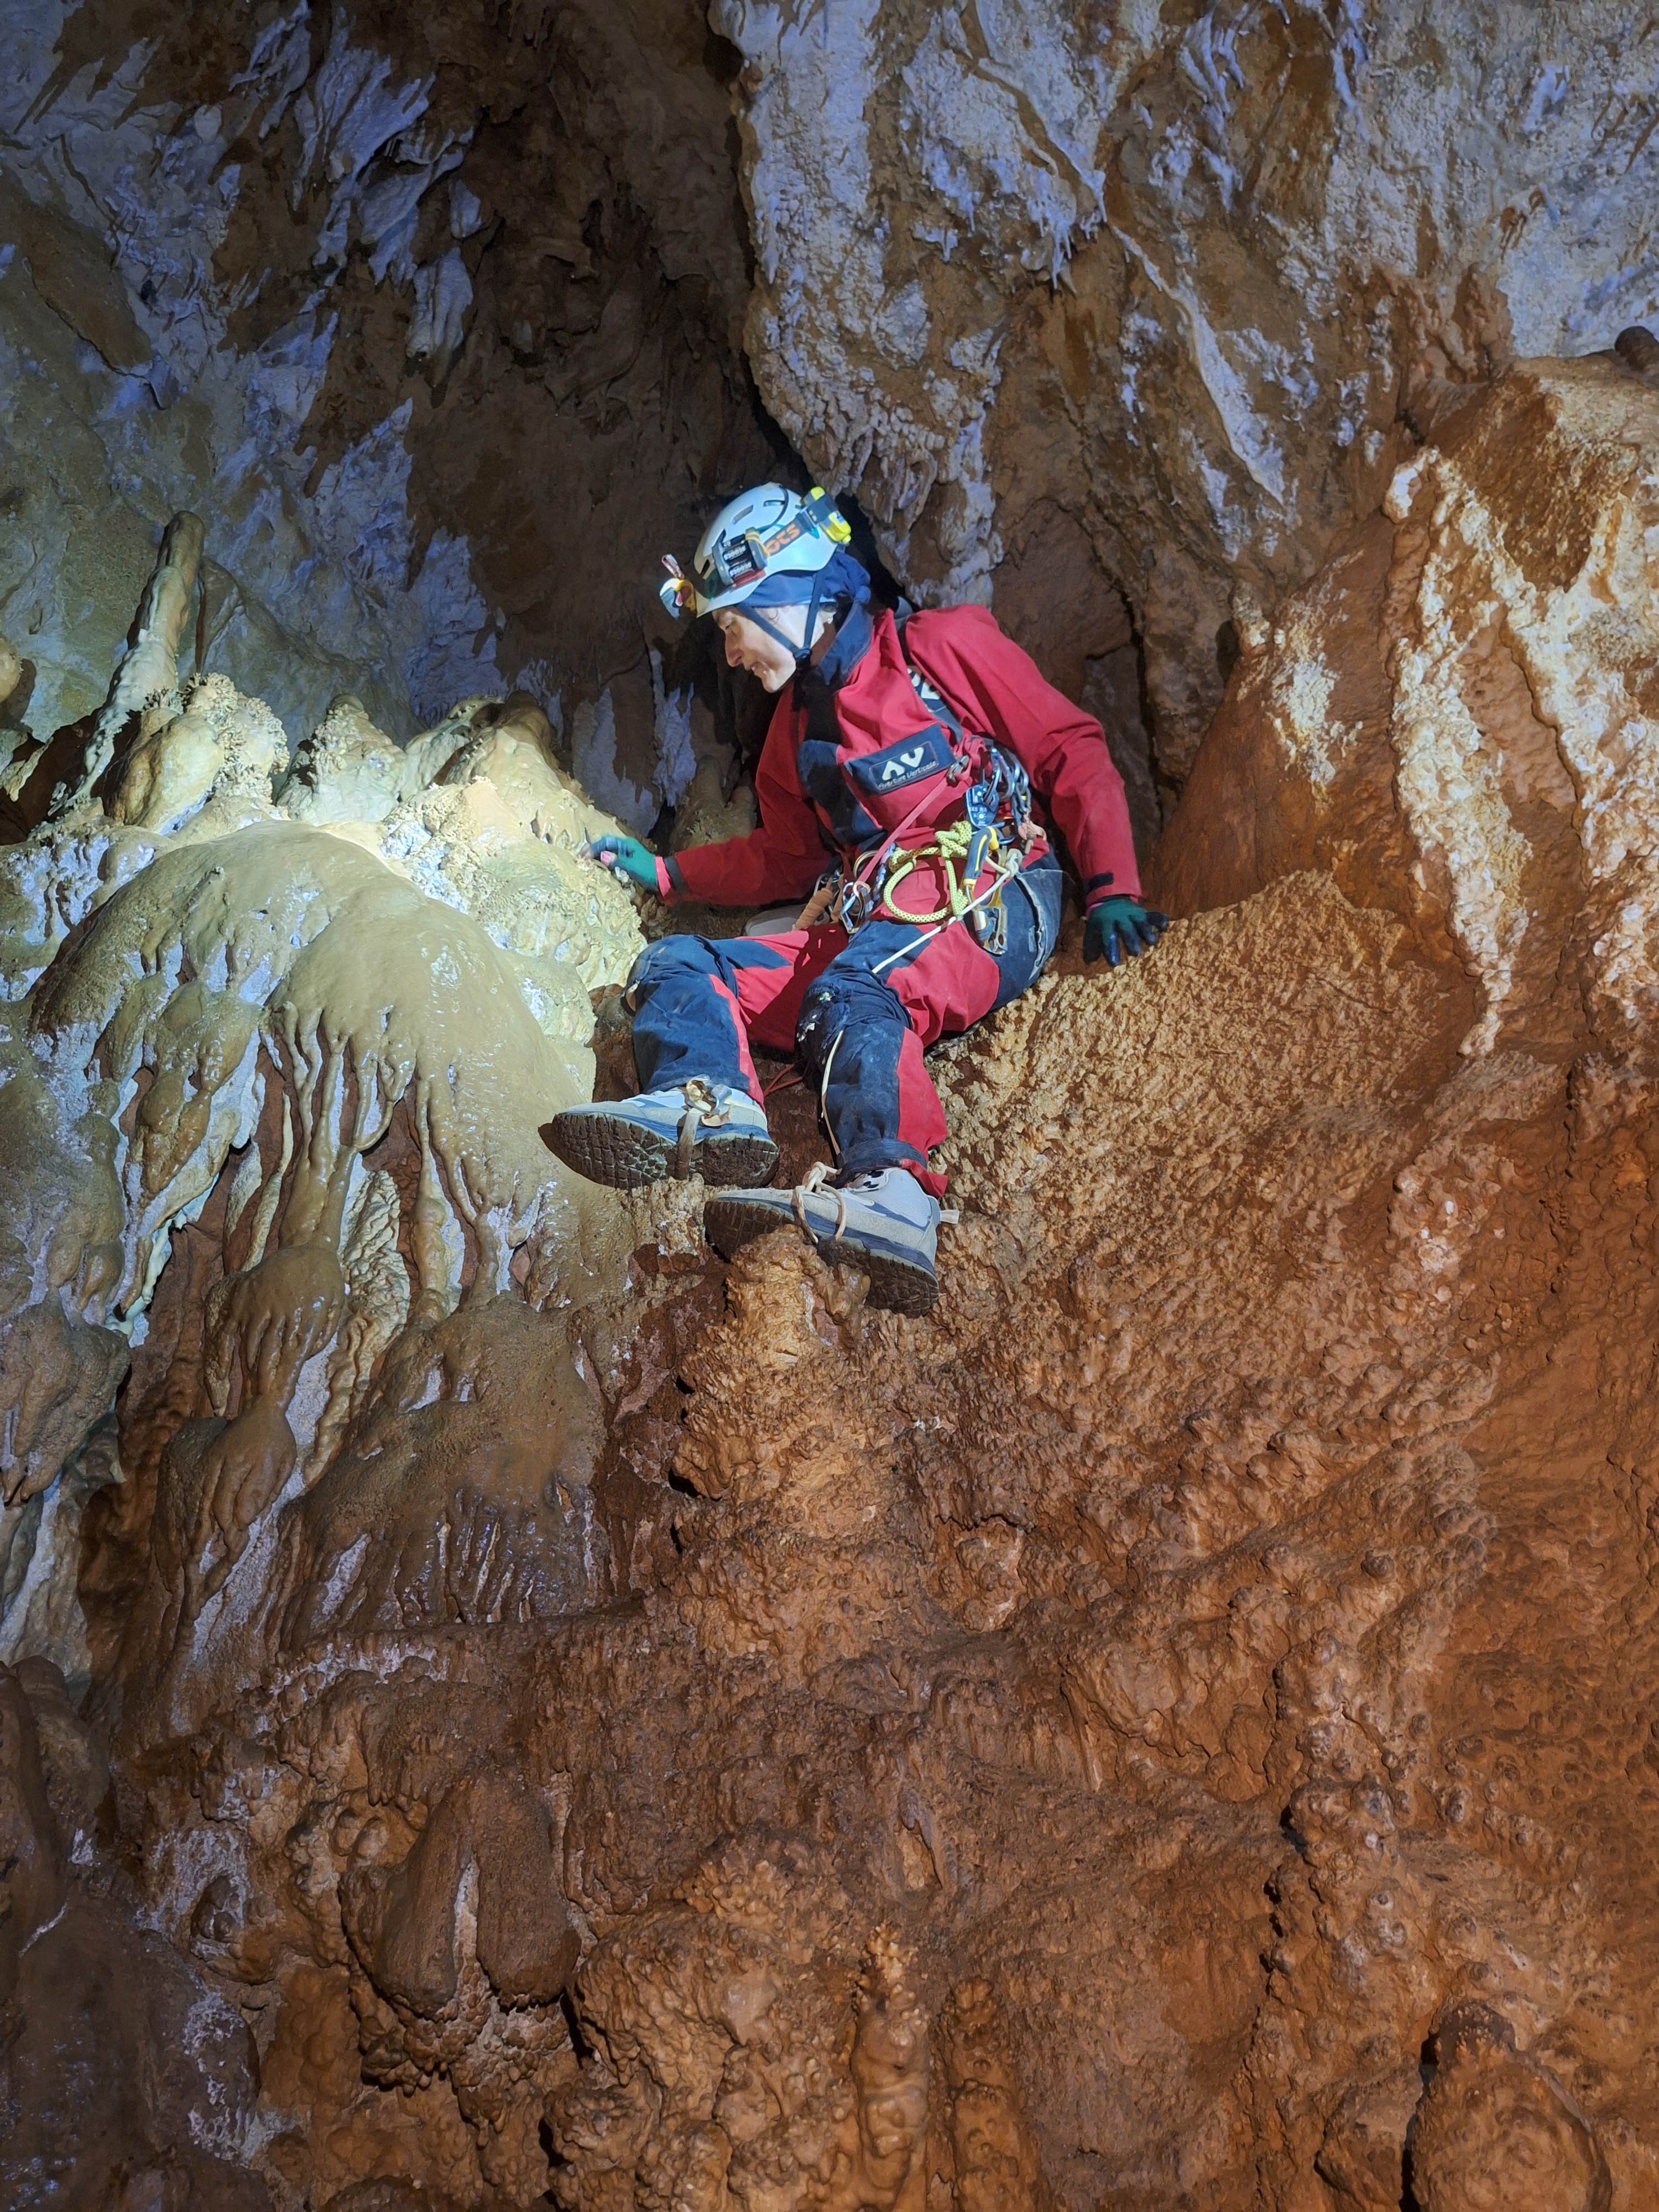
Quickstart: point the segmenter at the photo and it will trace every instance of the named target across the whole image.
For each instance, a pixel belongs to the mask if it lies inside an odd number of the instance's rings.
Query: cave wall
[[[1659,1482],[1655,894],[1659,392],[1624,360],[1528,362],[1451,396],[1372,515],[1243,647],[1158,866],[1177,919],[1156,953],[1112,975],[1064,944],[1052,974],[933,1062],[950,1120],[939,1304],[925,1322],[870,1310],[866,1281],[781,1231],[722,1265],[703,1243],[697,1182],[620,1196],[568,1178],[536,1140],[540,1111],[629,1072],[615,986],[647,919],[576,850],[597,826],[532,703],[466,702],[406,749],[341,705],[273,792],[281,726],[220,675],[173,686],[125,723],[112,775],[1,855],[0,1596],[0,2092],[21,2119],[0,2142],[6,2197],[295,2212],[632,2212],[653,2203],[720,2212],[1461,2211],[1475,2203],[1636,2212],[1652,2200]],[[791,1175],[823,1154],[808,1093],[769,1102]]]
[[[207,515],[220,574],[207,621],[208,661],[270,699],[297,741],[339,688],[404,732],[468,689],[526,687],[551,714],[599,798],[642,827],[684,793],[690,762],[646,641],[669,641],[649,587],[662,549],[689,547],[713,500],[763,472],[808,468],[861,503],[891,571],[915,599],[990,598],[1042,664],[1108,720],[1149,844],[1219,698],[1243,617],[1305,579],[1336,534],[1380,500],[1423,394],[1530,355],[1585,353],[1654,310],[1650,172],[1654,37],[1612,6],[1432,9],[1408,4],[1123,8],[690,5],[690,0],[406,9],[370,4],[159,13],[125,0],[26,0],[0,111],[0,362],[10,398],[0,622],[30,641],[35,726],[85,712],[165,516],[185,505]]]
[[[1035,532],[1068,599],[1092,554],[1097,593],[1122,592],[1141,634],[1161,770],[1179,780],[1218,700],[1231,653],[1234,593],[1271,605],[1316,565],[1336,531],[1371,509],[1412,441],[1401,416],[1425,380],[1480,379],[1513,356],[1589,352],[1656,306],[1650,161],[1656,34],[1614,4],[1430,7],[1406,0],[1068,8],[1016,1],[795,8],[719,0],[713,16],[744,56],[739,115],[757,264],[747,338],[763,398],[820,476],[858,492],[899,573],[924,596],[1002,598],[1001,562]]]
[[[1630,2212],[1652,2201],[1659,1483],[1654,754],[1659,399],[1605,338],[1643,308],[1650,41],[1601,16],[966,10],[689,11],[64,11],[32,1],[5,121],[8,515],[0,715],[40,726],[101,701],[165,523],[169,536],[106,718],[63,741],[67,771],[108,735],[111,763],[0,857],[0,2192],[13,2200],[291,2212],[1447,2212],[1486,2200]],[[854,488],[898,574],[920,592],[984,591],[1069,690],[1152,720],[1136,791],[1143,832],[1185,779],[1156,876],[1178,920],[1155,956],[1110,975],[1077,959],[938,1060],[954,1199],[935,1316],[901,1322],[784,1231],[722,1266],[702,1242],[697,1185],[628,1199],[572,1184],[538,1143],[541,1114],[630,1070],[617,984],[653,915],[578,856],[599,814],[563,763],[635,821],[664,796],[670,707],[629,596],[713,487],[779,454],[744,379],[809,461]],[[769,1102],[791,1174],[822,1156],[810,1097]],[[676,834],[744,818],[705,771]]]
[[[694,539],[710,496],[772,467],[780,442],[759,411],[739,344],[748,268],[720,59],[694,9],[655,7],[186,9],[34,0],[7,27],[14,63],[0,95],[0,370],[8,526],[0,550],[0,622],[30,665],[9,715],[43,736],[96,705],[166,517],[185,507],[204,515],[212,549],[203,661],[270,700],[297,743],[344,690],[401,736],[471,692],[528,690],[550,714],[593,787],[642,829],[684,791],[690,763],[644,635],[665,634],[649,584],[663,549]]]

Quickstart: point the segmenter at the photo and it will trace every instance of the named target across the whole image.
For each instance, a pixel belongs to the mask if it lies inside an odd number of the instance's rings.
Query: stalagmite
[[[155,566],[137,616],[133,637],[118,666],[107,700],[96,718],[77,779],[54,790],[49,811],[58,817],[89,796],[118,755],[136,719],[145,735],[145,721],[167,716],[178,687],[180,651],[193,613],[204,538],[204,526],[198,515],[186,513],[175,515],[166,529]]]
[[[580,915],[581,971],[614,984],[636,941],[623,892],[579,860],[580,843],[604,823],[546,762],[546,722],[471,701],[398,760],[397,805],[354,813],[356,760],[330,749],[338,708],[307,757],[308,820],[290,822],[271,789],[286,747],[269,712],[214,674],[176,696],[176,647],[202,538],[182,517],[149,587],[103,725],[107,737],[142,700],[144,724],[107,801],[79,799],[7,864],[7,887],[21,921],[24,1024],[9,1036],[6,1136],[15,1150],[9,1318],[0,1347],[8,1543],[25,1565],[50,1558],[30,1502],[50,1489],[148,1335],[153,1304],[188,1225],[222,1220],[223,1274],[198,1287],[196,1413],[133,1462],[155,1581],[137,1663],[186,1656],[201,1613],[222,1592],[289,1485],[313,1486],[337,1458],[399,1334],[441,1321],[461,1303],[514,1297],[513,1260],[531,1237],[568,1295],[604,1206],[571,1192],[534,1132],[553,1105],[578,1095],[585,989],[557,974]],[[423,792],[473,740],[465,782],[488,802],[419,819]],[[429,898],[399,865],[416,819],[422,870],[442,893]],[[416,1183],[362,1164],[368,1155],[419,1162]],[[81,872],[66,908],[58,855]],[[60,1549],[52,1572],[72,1583],[74,1560]],[[65,1662],[81,1650],[66,1621]],[[74,951],[52,957],[70,927]]]

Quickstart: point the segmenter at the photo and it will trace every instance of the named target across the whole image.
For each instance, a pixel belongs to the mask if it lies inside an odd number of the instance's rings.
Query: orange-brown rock
[[[87,1704],[21,1669],[1,1705],[19,1976],[55,1927],[133,1928],[252,2043],[214,2061],[231,2125],[211,2153],[282,2212],[559,2203],[574,2212],[1068,2212],[1455,2207],[1480,2200],[1631,2212],[1654,2196],[1659,1522],[1649,689],[1656,632],[1648,551],[1659,398],[1618,366],[1539,363],[1437,422],[1389,503],[1297,600],[1239,627],[1246,653],[1159,865],[1180,918],[1156,954],[1114,975],[1073,961],[937,1060],[958,1224],[941,1235],[941,1302],[926,1323],[870,1311],[862,1284],[781,1231],[722,1268],[700,1245],[696,1184],[578,1208],[538,1197],[519,1115],[485,1097],[519,1027],[539,905],[511,886],[520,740],[481,740],[473,777],[350,834],[270,814],[243,830],[257,913],[240,913],[234,838],[189,830],[77,909],[70,828],[18,848],[9,883],[66,886],[21,988],[48,1096],[78,1102],[41,1156],[53,1222],[83,1210],[109,1249],[94,1284],[55,1263],[27,1302],[112,1334],[145,1280],[154,1297],[113,1420],[120,1464],[82,1516]],[[171,885],[188,893],[190,945],[259,947],[277,842],[329,913],[400,864],[397,912],[519,1000],[476,1018],[498,1057],[452,1066],[445,1005],[408,997],[402,1085],[330,1074],[365,1006],[355,970],[313,960],[315,1023],[282,1026],[273,983],[236,1002],[267,1084],[240,1149],[211,1136],[236,1020],[172,958]],[[80,2060],[72,2000],[46,1991],[7,2051],[46,2111]],[[139,2108],[94,2069],[108,2171],[146,2172],[193,2085]],[[156,1074],[101,1156],[83,1122],[129,1109],[98,1085],[149,1054]],[[125,2053],[172,2033],[161,1980],[123,2014]],[[58,1354],[108,1415],[100,1336]],[[810,1102],[779,1094],[792,1147]]]
[[[1522,364],[1488,398],[1443,404],[1428,441],[1396,474],[1385,502],[1306,590],[1254,625],[1223,708],[1194,766],[1190,798],[1158,858],[1158,891],[1176,912],[1238,898],[1299,867],[1328,868],[1349,896],[1410,920],[1428,952],[1451,951],[1478,993],[1471,1052],[1523,1042],[1557,1054],[1591,1040],[1620,1060],[1647,1064],[1646,1030],[1656,1000],[1644,918],[1650,902],[1649,750],[1659,714],[1652,539],[1659,518],[1651,468],[1657,418],[1651,392],[1618,361]]]

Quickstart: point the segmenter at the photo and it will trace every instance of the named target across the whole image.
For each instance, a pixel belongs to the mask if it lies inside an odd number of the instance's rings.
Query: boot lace
[[[675,1170],[678,1178],[688,1179],[694,1174],[695,1146],[699,1129],[711,1129],[728,1126],[732,1119],[730,1103],[720,1106],[714,1089],[706,1079],[692,1076],[684,1085],[686,1109],[678,1126]]]
[[[811,1235],[811,1226],[807,1217],[805,1200],[813,1194],[826,1194],[834,1201],[836,1211],[836,1224],[831,1242],[838,1245],[843,1239],[848,1220],[848,1207],[842,1191],[830,1181],[832,1170],[823,1163],[817,1163],[810,1169],[805,1181],[794,1188],[791,1194],[792,1207],[796,1221],[805,1234]]]

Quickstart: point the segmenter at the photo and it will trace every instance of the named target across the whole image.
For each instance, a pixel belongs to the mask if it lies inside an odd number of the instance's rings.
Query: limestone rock
[[[1423,2094],[1419,2067],[1413,2066],[1376,2081],[1357,2083],[1346,2092],[1327,2124],[1323,2142],[1315,2160],[1315,2171],[1334,2192],[1342,2212],[1395,2212],[1406,2189],[1405,2148],[1413,2118]]]
[[[738,106],[757,263],[747,343],[763,398],[823,481],[857,491],[898,574],[924,595],[1002,597],[999,560],[1030,537],[1061,598],[1073,588],[1079,535],[1104,594],[1119,588],[1136,612],[1164,770],[1183,775],[1222,689],[1232,583],[1247,579],[1269,605],[1310,574],[1335,534],[1371,509],[1410,446],[1400,411],[1449,384],[1482,383],[1519,356],[1589,352],[1656,307],[1638,157],[1654,64],[1627,60],[1621,13],[1611,4],[1526,15],[1488,3],[1444,15],[1417,4],[1073,13],[1038,5],[854,7],[828,39],[817,13],[721,0],[715,20],[743,55]]]
[[[374,726],[360,700],[344,693],[335,697],[316,730],[299,745],[277,791],[281,805],[294,819],[321,824],[335,821],[371,823],[384,820],[396,805],[406,777],[415,771],[404,751]]]
[[[678,852],[700,844],[749,835],[760,824],[751,788],[739,785],[728,797],[722,790],[721,765],[712,757],[701,763],[678,816],[671,849]]]
[[[1653,799],[1645,763],[1659,735],[1659,608],[1650,563],[1659,399],[1611,363],[1522,364],[1497,391],[1443,414],[1432,441],[1395,477],[1385,513],[1363,526],[1311,586],[1280,609],[1267,644],[1238,670],[1158,863],[1159,893],[1180,912],[1203,900],[1234,899],[1296,867],[1330,867],[1352,896],[1410,917],[1426,939],[1452,945],[1479,993],[1468,1050],[1524,1040],[1557,1045],[1584,1018],[1605,1051],[1645,1066],[1659,987],[1649,942]]]
[[[1608,9],[1155,10],[915,8],[611,7],[147,12],[37,9],[0,98],[11,192],[0,260],[9,695],[0,908],[0,2049],[4,2197],[374,2211],[562,2203],[575,2212],[1042,2212],[1553,2199],[1598,2212],[1651,2195],[1659,1529],[1652,745],[1654,388],[1644,345],[1649,52]],[[786,1229],[722,1267],[702,1243],[696,1182],[618,1200],[564,1177],[538,1124],[595,1080],[628,1075],[616,993],[641,937],[629,893],[580,857],[609,792],[640,828],[672,803],[687,836],[744,820],[713,763],[744,710],[703,665],[714,742],[629,591],[724,485],[781,464],[745,381],[747,350],[787,434],[866,507],[903,583],[991,594],[1062,683],[1111,710],[1146,839],[1227,687],[1158,866],[1178,920],[1155,955],[1109,975],[1064,956],[1038,988],[937,1055],[955,1200],[934,1316],[899,1321]],[[793,1161],[817,1146],[810,1095],[770,1103]]]
[[[1486,0],[1443,22],[1419,0],[1190,10],[1112,6],[1097,18],[1020,0],[970,8],[858,3],[827,39],[817,10],[723,0],[711,20],[657,0],[524,8],[503,33],[490,6],[345,9],[313,38],[295,17],[140,29],[128,0],[52,1],[21,31],[0,114],[0,364],[13,404],[1,432],[20,525],[0,550],[0,593],[37,672],[36,736],[92,711],[163,518],[194,504],[221,550],[206,578],[205,666],[266,701],[299,741],[344,688],[386,728],[433,716],[458,693],[525,684],[574,739],[580,712],[605,773],[583,772],[616,813],[672,802],[641,625],[659,553],[693,544],[713,492],[774,471],[775,422],[831,489],[855,494],[910,595],[994,597],[1046,655],[1056,611],[1079,605],[1097,658],[1103,623],[1132,615],[1164,783],[1183,777],[1237,650],[1233,586],[1273,607],[1378,500],[1425,408],[1533,355],[1590,353],[1656,319],[1642,172],[1654,65],[1611,0],[1525,15]]]
[[[0,1966],[27,1996],[29,2035],[6,2038],[15,2087],[38,2108],[15,2154],[85,2193],[99,2158],[157,2189],[207,2188],[210,2158],[246,2158],[246,2084],[214,2078],[212,2130],[180,2118],[196,2075],[166,2061],[159,2105],[121,2087],[120,2070],[149,2080],[178,1986],[200,2060],[234,2009],[176,1958],[117,2005],[107,2069],[76,2040],[75,2008],[111,2003],[90,1963],[126,1960],[133,1940],[64,1866],[96,1867],[110,1778],[104,1730],[164,1743],[204,1719],[211,1681],[257,1671],[274,1656],[461,1620],[545,1624],[600,1603],[611,1587],[606,1528],[593,1499],[602,1418],[562,1312],[619,1288],[623,1208],[563,1175],[537,1135],[538,1121],[592,1086],[590,986],[616,987],[641,942],[626,890],[582,856],[582,843],[611,826],[556,766],[548,722],[531,702],[471,700],[400,750],[342,703],[273,799],[287,742],[270,713],[216,675],[173,682],[191,592],[166,547],[103,720],[51,754],[52,818],[3,855],[8,1006],[0,1035],[0,1139],[8,1152],[0,1316],[0,1636],[35,1707],[15,1700],[15,1941]],[[367,1846],[354,1855],[362,2006],[388,2010],[371,2080],[442,2077],[459,2107],[467,2171],[510,2191],[539,2172],[541,2102],[569,2054],[561,1998],[577,1942],[560,1909],[548,1809],[485,1761],[450,1784],[438,1823],[389,1894],[428,1897],[457,1961],[434,2026],[398,1964],[404,1910],[386,1922]],[[190,1898],[188,1949],[261,1983],[278,1957],[262,1892],[213,1855]],[[51,2002],[21,1962],[57,1926]],[[228,2167],[217,2203],[264,2203],[262,2184]],[[80,2122],[65,2124],[62,2099],[76,2068],[96,2086]],[[65,1678],[103,1717],[91,1733],[70,1706]],[[472,1881],[487,1868],[476,1948]]]
[[[764,477],[774,454],[740,345],[747,279],[744,216],[729,143],[728,66],[699,14],[661,0],[521,9],[507,25],[490,0],[434,9],[363,8],[149,24],[124,0],[71,8],[47,0],[12,25],[0,108],[0,596],[9,631],[37,672],[27,714],[37,738],[96,709],[163,521],[183,507],[201,514],[216,552],[203,576],[202,667],[267,702],[298,743],[344,690],[386,730],[434,720],[456,696],[527,686],[567,728],[580,704],[608,702],[620,774],[648,790],[658,771],[642,614],[661,551],[695,542],[709,484],[726,473]]]
[[[538,1301],[593,1266],[584,1243],[608,1217],[592,1193],[572,1191],[535,1133],[542,1118],[591,1087],[589,988],[619,981],[640,942],[627,892],[580,856],[582,842],[608,826],[550,760],[549,726],[532,706],[468,701],[402,753],[382,740],[386,804],[364,781],[361,710],[340,708],[283,792],[303,803],[298,822],[271,795],[286,744],[276,719],[218,675],[195,678],[180,703],[173,678],[202,543],[191,517],[169,533],[104,714],[75,750],[45,757],[56,818],[4,855],[9,1012],[1,1040],[5,1231],[1,1250],[0,1634],[8,1652],[48,1656],[83,1686],[92,1664],[75,1582],[87,1501],[124,1473],[117,1450],[81,1452],[150,1329],[154,1299],[180,1237],[205,1218],[216,1232],[218,1267],[204,1275],[192,1252],[179,1316],[198,1370],[168,1430],[137,1447],[137,1491],[102,1503],[118,1520],[136,1512],[154,1572],[144,1619],[165,1647],[192,1634],[292,1481],[308,1486],[331,1464],[399,1334],[433,1329],[465,1300],[505,1299],[533,1274]],[[545,1325],[518,1375],[547,1382],[568,1407],[571,1440],[593,1420],[558,1332]],[[554,1540],[593,1556],[574,1455]],[[463,1398],[489,1395],[477,1365],[454,1349]],[[540,1506],[541,1467],[525,1498],[495,1497],[489,1514]],[[476,1460],[465,1471],[469,1497],[489,1499]]]
[[[281,725],[262,702],[244,700],[223,676],[207,676],[194,683],[179,713],[150,734],[141,737],[128,755],[110,811],[114,819],[136,828],[175,831],[216,797],[224,806],[244,801],[255,815],[268,811],[273,782],[288,761],[288,742]]]
[[[1411,2140],[1411,2185],[1425,2212],[1445,2212],[1480,2201],[1523,2203],[1564,2212],[1609,2212],[1613,2181],[1589,2121],[1547,2069],[1516,2051],[1513,2030],[1501,2016],[1476,2003],[1456,2009],[1437,2028],[1434,2045],[1437,2069],[1413,2124]]]
[[[38,1667],[29,1673],[0,1669],[0,1828],[5,1848],[3,1937],[0,1937],[0,2017],[7,2029],[0,2065],[10,2119],[0,2146],[0,2182],[9,2203],[198,2201],[235,2212],[270,2212],[270,2192],[245,2166],[254,2120],[256,2055],[240,2014],[222,1994],[200,1987],[167,1942],[135,1930],[108,1900],[88,1894],[70,1879],[58,1811],[70,1802],[63,1744],[76,1730]]]

